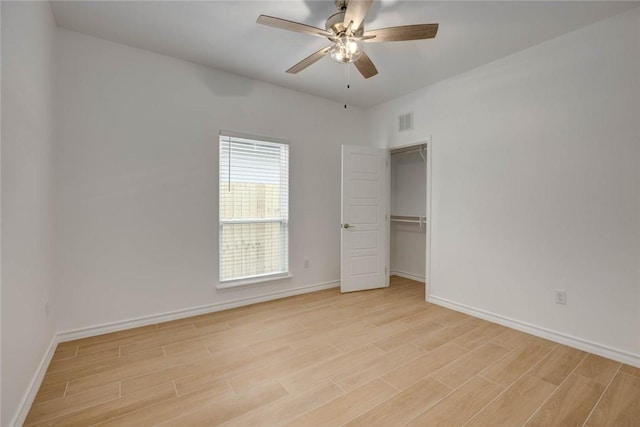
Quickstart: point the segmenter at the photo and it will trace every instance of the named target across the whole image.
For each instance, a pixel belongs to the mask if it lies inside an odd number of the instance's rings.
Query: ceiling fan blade
[[[302,33],[324,37],[333,36],[333,33],[327,31],[319,28],[283,19],[264,15],[260,15],[257,20],[257,23],[264,25],[287,30]]]
[[[378,71],[373,63],[366,53],[362,52],[360,58],[354,62],[356,67],[365,79],[375,76],[378,72]]]
[[[368,31],[364,34],[365,37],[376,36],[373,38],[368,38],[363,40],[369,43],[382,42],[397,41],[416,40],[433,38],[436,36],[438,29],[438,24],[419,24],[417,25],[412,25],[392,27],[379,29]]]
[[[287,70],[286,72],[291,74],[295,74],[299,72],[318,61],[328,54],[331,47],[327,46],[327,47],[323,48],[304,59]]]
[[[348,2],[344,20],[343,24],[345,28],[349,28],[349,24],[353,23],[351,26],[352,32],[358,29],[363,21],[371,5],[372,0],[349,0]]]

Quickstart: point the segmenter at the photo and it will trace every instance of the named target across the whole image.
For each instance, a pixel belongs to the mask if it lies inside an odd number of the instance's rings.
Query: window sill
[[[228,281],[219,283],[216,287],[218,289],[226,289],[258,284],[280,280],[284,279],[288,279],[293,277],[293,275],[289,273],[283,273],[279,274],[265,276],[261,276],[243,279],[235,280]]]

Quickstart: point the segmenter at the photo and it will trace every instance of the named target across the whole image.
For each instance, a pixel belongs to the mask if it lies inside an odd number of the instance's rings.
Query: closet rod
[[[396,219],[392,218],[391,221],[394,222],[414,223],[421,223],[423,222],[419,220],[401,219]]]

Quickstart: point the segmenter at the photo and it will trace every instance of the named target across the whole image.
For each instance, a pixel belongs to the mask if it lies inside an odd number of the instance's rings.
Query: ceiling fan
[[[340,63],[353,63],[365,79],[375,76],[378,72],[375,66],[363,49],[363,43],[416,40],[434,38],[438,29],[438,24],[423,24],[400,26],[378,29],[364,32],[364,20],[373,0],[334,0],[339,12],[330,16],[326,22],[326,30],[304,24],[265,15],[259,15],[257,23],[278,28],[327,38],[332,44],[317,51],[285,71],[291,74],[296,74],[329,54],[332,59]]]

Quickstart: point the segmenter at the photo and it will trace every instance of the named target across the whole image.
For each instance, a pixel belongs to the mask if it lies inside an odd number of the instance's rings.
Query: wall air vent
[[[401,132],[414,129],[413,128],[413,112],[409,112],[398,117],[398,128],[399,132]]]

